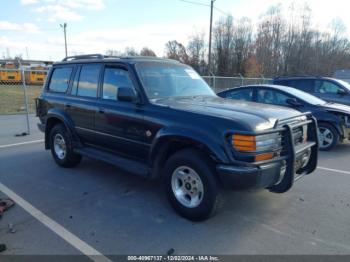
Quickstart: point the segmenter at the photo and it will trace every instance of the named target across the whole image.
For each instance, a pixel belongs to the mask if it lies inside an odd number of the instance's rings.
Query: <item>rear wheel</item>
[[[339,140],[339,135],[336,129],[331,125],[327,123],[319,123],[318,126],[318,132],[319,146],[320,150],[324,151],[328,151],[334,148],[334,146],[336,146]]]
[[[218,198],[219,188],[218,183],[215,177],[214,169],[210,159],[198,151],[190,149],[186,149],[178,152],[169,158],[164,168],[164,185],[169,200],[174,209],[182,216],[190,220],[199,221],[209,218],[215,211],[218,205]]]
[[[52,129],[50,133],[50,146],[52,155],[54,159],[57,164],[63,167],[71,167],[75,166],[80,163],[81,159],[81,155],[77,154],[73,152],[73,145],[71,137],[63,124],[56,124]]]

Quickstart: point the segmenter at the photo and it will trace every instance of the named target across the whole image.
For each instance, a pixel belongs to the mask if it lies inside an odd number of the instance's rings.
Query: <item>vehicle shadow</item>
[[[283,207],[285,207],[291,196],[277,195],[264,190],[236,191],[238,192],[222,191],[221,198],[221,204],[215,216],[205,221],[199,222],[192,222],[181,217],[175,213],[166,199],[161,180],[150,181],[124,172],[112,166],[94,160],[86,159],[79,169],[87,170],[83,176],[98,177],[103,186],[103,190],[90,196],[89,205],[90,215],[108,225],[109,231],[102,234],[108,239],[113,239],[113,232],[121,236],[123,240],[118,242],[118,254],[138,253],[143,254],[164,254],[173,247],[179,254],[206,254],[210,253],[223,254],[232,254],[235,250],[235,242],[239,243],[256,227],[266,221],[271,222],[271,217],[278,215]],[[111,252],[115,254],[116,250],[114,245],[100,246],[107,253]],[[83,203],[79,212],[87,213]],[[226,242],[229,234],[230,242]],[[89,227],[95,227],[93,222]],[[130,247],[130,240],[134,243]],[[148,240],[151,235],[152,242]],[[92,215],[90,209],[94,210]]]
[[[18,193],[34,206],[85,241],[92,243],[95,248],[105,254],[167,254],[168,250],[175,249],[174,254],[248,254],[264,252],[260,243],[251,243],[253,235],[257,232],[270,235],[275,232],[271,225],[277,226],[288,219],[289,214],[285,212],[286,206],[290,206],[292,201],[297,198],[293,192],[285,194],[274,194],[264,190],[241,191],[237,192],[222,191],[222,204],[215,216],[203,222],[193,222],[185,219],[176,214],[168,202],[164,193],[161,180],[151,181],[122,171],[110,165],[92,159],[84,158],[81,164],[74,168],[68,169],[58,167],[54,162],[49,152],[44,150],[37,144],[36,151],[28,147],[26,150],[9,152],[2,156],[0,163],[0,170],[2,182]],[[25,222],[25,218],[16,218],[17,221]],[[252,244],[256,247],[253,251],[249,248]]]

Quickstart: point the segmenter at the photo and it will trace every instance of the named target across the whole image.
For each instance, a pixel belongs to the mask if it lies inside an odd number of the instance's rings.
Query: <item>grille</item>
[[[295,147],[296,146],[300,145],[306,142],[307,138],[307,124],[305,124],[305,125],[293,128],[292,127],[292,131],[294,140],[293,142]],[[288,143],[287,145],[288,137],[288,131],[286,130],[282,132],[282,145],[281,156],[283,156],[287,154],[288,152]]]

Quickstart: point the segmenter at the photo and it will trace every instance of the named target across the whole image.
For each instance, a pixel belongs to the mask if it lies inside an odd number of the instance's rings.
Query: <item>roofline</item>
[[[84,55],[70,56],[64,58],[62,61],[56,62],[59,63],[70,62],[74,62],[90,60],[96,61],[119,60],[140,60],[161,61],[167,61],[171,62],[180,63],[179,61],[173,59],[156,57],[150,56],[111,56],[99,54],[88,54]]]
[[[327,76],[313,75],[292,75],[288,76],[278,76],[272,79],[281,79],[296,78],[327,78]]]

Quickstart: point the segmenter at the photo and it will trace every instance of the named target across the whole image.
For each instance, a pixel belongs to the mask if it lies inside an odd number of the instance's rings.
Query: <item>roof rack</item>
[[[179,62],[176,60],[165,58],[154,57],[148,56],[114,56],[98,54],[85,54],[87,55],[82,55],[70,56],[66,57],[61,61],[63,62],[76,60],[91,59],[104,59],[109,58],[122,59],[141,59],[160,60],[166,60],[175,62]]]
[[[94,59],[92,58],[103,59],[104,57],[104,56],[100,54],[86,54],[88,55],[83,55],[69,56],[65,57],[62,61],[76,60],[85,59]]]

